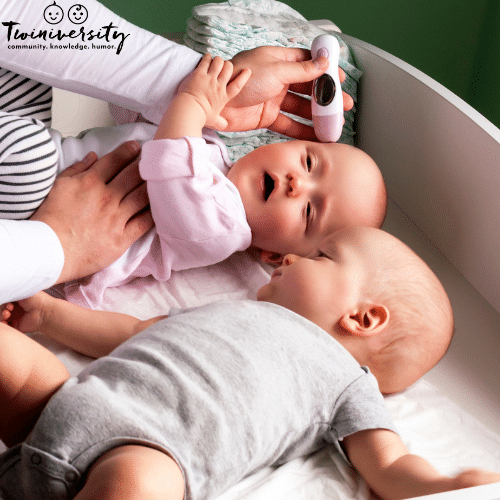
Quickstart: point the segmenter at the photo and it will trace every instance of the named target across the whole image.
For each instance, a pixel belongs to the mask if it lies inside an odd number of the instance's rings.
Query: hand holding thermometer
[[[340,137],[344,121],[343,116],[343,102],[341,86],[338,74],[339,56],[340,49],[338,41],[334,36],[325,34],[315,38],[312,44],[311,49],[312,58],[323,56],[327,57],[329,61],[329,66],[327,71],[313,82],[312,100],[312,112],[313,124],[316,135],[321,142],[336,142]]]

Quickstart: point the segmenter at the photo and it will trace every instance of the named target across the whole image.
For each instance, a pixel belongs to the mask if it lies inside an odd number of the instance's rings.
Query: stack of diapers
[[[287,5],[276,0],[230,0],[220,3],[212,3],[194,7],[192,14],[187,23],[187,31],[183,41],[187,46],[200,53],[207,53],[227,59],[242,51],[265,45],[285,47],[297,47],[309,49],[314,38],[326,31],[309,22],[299,13]],[[285,136],[263,129],[248,132],[226,133],[218,133],[227,145],[231,160],[235,161],[252,150],[263,145],[287,140]],[[356,103],[357,85],[362,72],[355,67],[353,57],[349,48],[344,41],[339,38],[340,50],[340,66],[347,74],[341,88],[352,97]],[[354,119],[356,106],[345,114],[345,123],[339,143],[354,144]]]

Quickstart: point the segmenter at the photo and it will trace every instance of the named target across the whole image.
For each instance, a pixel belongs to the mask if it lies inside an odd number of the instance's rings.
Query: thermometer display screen
[[[335,95],[336,90],[334,81],[332,77],[328,74],[324,74],[316,79],[314,87],[313,95],[315,100],[318,104],[322,106],[326,106],[330,104],[333,100]]]

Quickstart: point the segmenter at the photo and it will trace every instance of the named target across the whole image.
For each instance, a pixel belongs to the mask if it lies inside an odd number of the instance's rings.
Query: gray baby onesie
[[[276,305],[248,300],[218,303],[178,313],[154,325],[121,345],[109,356],[96,360],[75,377],[70,379],[48,404],[27,441],[0,457],[0,488],[6,500],[13,498],[72,498],[82,486],[81,478],[91,463],[111,448],[125,444],[137,443],[167,451],[178,463],[184,474],[187,500],[207,500],[219,494],[246,476],[268,465],[277,465],[314,451],[328,443],[337,444],[345,436],[364,429],[379,428],[395,430],[374,377],[325,331],[295,313]]]

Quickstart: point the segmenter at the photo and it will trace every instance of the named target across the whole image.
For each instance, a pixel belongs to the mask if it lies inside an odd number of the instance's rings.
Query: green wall
[[[498,55],[500,47],[500,0],[357,0],[318,0],[314,2],[303,0],[286,0],[288,4],[309,19],[329,19],[336,23],[345,33],[373,44],[397,56],[421,70],[464,99],[500,128],[500,59]],[[192,7],[202,2],[194,0],[185,0],[178,2],[163,0],[101,0],[103,4],[133,23],[154,32],[183,31]]]
[[[500,46],[500,2],[497,0],[488,0],[485,18],[479,41],[478,49],[475,55],[473,72],[467,95],[463,98],[470,104],[500,128],[500,60],[499,56]]]

